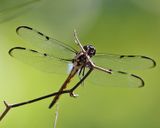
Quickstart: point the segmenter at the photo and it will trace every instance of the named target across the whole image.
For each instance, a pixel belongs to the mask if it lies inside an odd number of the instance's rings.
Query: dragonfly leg
[[[81,77],[82,69],[83,69],[82,67],[79,71],[78,76],[81,81]]]
[[[84,78],[85,72],[85,66],[83,69],[82,75]],[[83,87],[84,85],[84,80],[82,83]]]
[[[85,66],[83,66],[79,71],[78,75],[80,80],[84,77],[85,73]],[[84,81],[80,84],[84,85]]]
[[[112,70],[110,69],[106,69],[96,65],[93,65],[94,68],[101,71],[111,74],[112,74]]]
[[[76,30],[74,28],[74,31],[75,43],[79,46],[81,50],[85,53],[85,51],[83,47],[78,38]]]
[[[69,92],[70,96],[74,96],[73,97],[77,94],[74,94],[74,91],[79,87],[82,82],[84,82],[84,81],[89,75],[93,70],[93,68],[91,68],[83,77],[75,86],[70,89],[70,94]]]

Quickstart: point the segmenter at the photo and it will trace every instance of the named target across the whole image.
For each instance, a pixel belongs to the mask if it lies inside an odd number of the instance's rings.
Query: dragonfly
[[[74,34],[76,47],[72,47],[71,45],[62,42],[54,38],[52,38],[40,32],[33,28],[26,26],[19,26],[16,30],[17,34],[22,38],[27,41],[27,43],[34,47],[34,49],[23,47],[14,47],[9,50],[9,55],[22,61],[27,64],[46,72],[55,73],[65,73],[69,68],[69,72],[68,76],[58,91],[57,95],[53,99],[48,108],[52,108],[53,106],[58,100],[62,93],[67,87],[74,76],[79,76],[79,81],[73,88],[74,91],[78,87],[85,81],[89,81],[94,84],[107,86],[108,85],[119,87],[132,87],[139,88],[144,86],[144,82],[142,78],[134,74],[127,72],[131,70],[155,68],[156,62],[152,59],[148,57],[139,55],[124,55],[114,54],[102,53],[98,52],[94,46],[90,44],[83,46],[77,36],[76,30],[74,30]],[[78,96],[71,91],[70,96],[74,97]]]

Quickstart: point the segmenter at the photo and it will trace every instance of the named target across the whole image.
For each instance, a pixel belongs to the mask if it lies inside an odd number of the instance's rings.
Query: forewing
[[[144,81],[139,77],[133,74],[125,73],[127,72],[117,71],[111,71],[111,73],[108,73],[95,69],[93,71],[88,77],[86,81],[88,81],[95,85],[102,86],[120,87],[134,87],[132,88],[143,87],[144,85]]]
[[[12,57],[16,58],[21,61],[34,67],[40,70],[50,73],[62,73],[64,74],[70,71],[67,70],[69,70],[68,67],[70,63],[71,65],[71,61],[67,60],[59,59],[61,58],[56,58],[45,53],[41,53],[35,50],[23,48],[24,47],[15,47],[11,49],[10,49],[9,53]]]
[[[16,31],[18,35],[19,35],[24,39],[28,42],[27,43],[31,44],[35,49],[43,53],[46,53],[52,56],[59,57],[57,58],[69,59],[73,58],[77,52],[75,49],[68,45],[53,38],[47,36],[40,32],[39,32],[36,30],[32,28],[25,26],[21,26],[19,27],[18,27]]]
[[[124,71],[129,70],[141,69],[145,69],[152,68],[156,66],[156,64],[154,60],[150,58],[145,56],[135,55],[125,55],[109,54],[99,54],[95,55],[92,59],[95,64],[99,66],[116,70],[120,70]]]

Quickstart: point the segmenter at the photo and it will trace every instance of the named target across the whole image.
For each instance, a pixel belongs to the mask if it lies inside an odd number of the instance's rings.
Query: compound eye
[[[93,49],[90,49],[89,53],[90,57],[94,56],[95,54],[95,49],[91,48]]]
[[[94,56],[96,52],[95,48],[91,45],[87,45],[83,47],[86,52],[87,50],[87,52],[90,57]]]
[[[85,49],[83,50],[87,51],[88,50],[88,46],[87,45],[82,47]]]
[[[95,50],[92,50],[92,54],[96,55],[95,54]]]

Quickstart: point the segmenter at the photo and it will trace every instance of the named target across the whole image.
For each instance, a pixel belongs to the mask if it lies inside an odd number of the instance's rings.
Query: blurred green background
[[[37,70],[12,58],[8,54],[8,50],[15,46],[26,46],[23,40],[16,35],[15,28],[21,25],[26,25],[34,28],[50,36],[65,42],[70,42],[71,46],[74,42],[73,33],[73,29],[76,28],[79,34],[80,41],[84,44],[90,43],[96,46],[97,50],[103,52],[121,54],[136,54],[145,55],[155,59],[157,63],[157,67],[151,70],[133,71],[134,74],[137,74],[145,80],[145,88],[113,88],[94,86],[88,83],[83,87],[81,87],[76,91],[80,96],[76,99],[71,98],[67,95],[63,95],[59,101],[59,115],[57,124],[57,128],[141,128],[160,128],[160,82],[159,78],[160,74],[159,66],[160,36],[160,1],[154,0],[141,1],[137,0],[52,0],[39,0],[35,1],[27,0],[26,1],[16,0],[12,1],[8,0],[0,0],[0,70],[0,111],[1,113],[4,109],[3,99],[9,102],[7,103],[14,103],[23,101],[56,91],[63,82],[67,75],[48,74]],[[5,128],[52,128],[55,117],[55,107],[51,110],[47,109],[52,98],[11,110],[0,124],[0,127]]]

